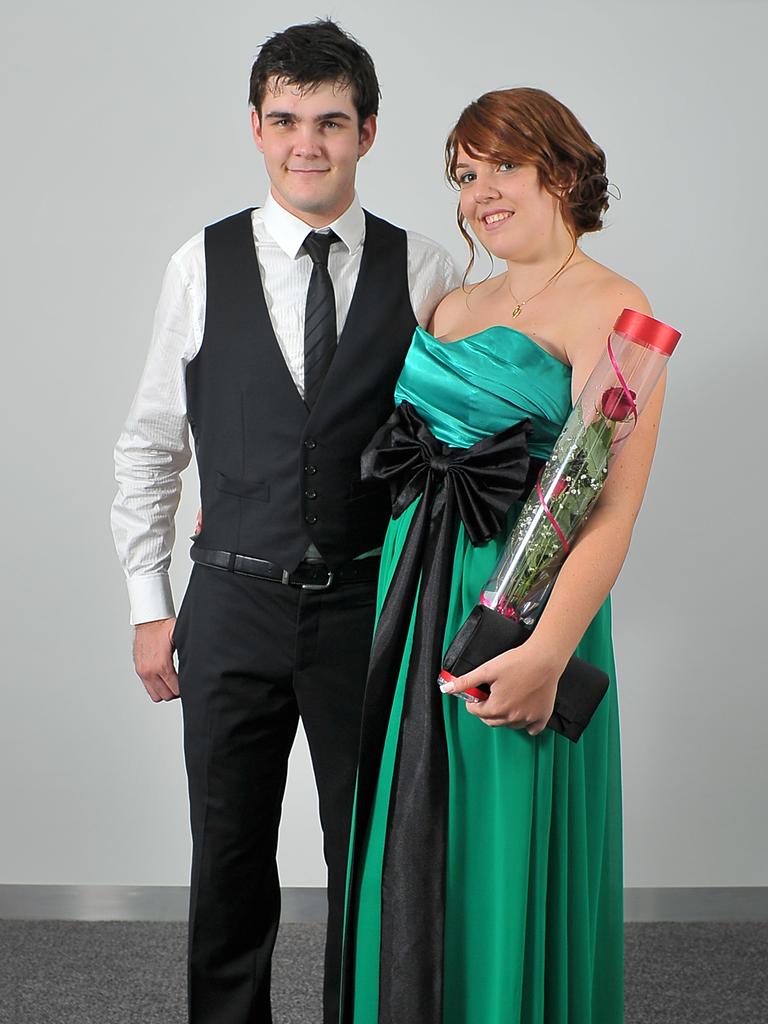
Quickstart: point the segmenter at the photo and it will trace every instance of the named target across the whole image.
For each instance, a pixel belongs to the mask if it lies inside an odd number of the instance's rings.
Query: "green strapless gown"
[[[619,725],[608,600],[585,633],[576,653],[609,673],[610,689],[577,745],[547,729],[537,737],[509,728],[489,728],[465,711],[464,703],[449,694],[442,699],[449,765],[443,1024],[615,1024],[623,1020],[622,836]],[[463,448],[528,418],[533,425],[528,447],[532,455],[547,458],[571,408],[571,370],[523,334],[501,325],[445,345],[418,327],[396,389],[396,402],[409,401],[441,442]],[[352,996],[354,1024],[375,1024],[378,1018],[381,878],[384,841],[410,643],[409,638],[393,702],[368,835],[364,841],[350,913],[357,915],[347,992]],[[474,548],[459,525],[445,647],[465,620],[498,559],[505,537]],[[378,607],[380,611],[418,499],[397,520],[391,520],[383,548]]]

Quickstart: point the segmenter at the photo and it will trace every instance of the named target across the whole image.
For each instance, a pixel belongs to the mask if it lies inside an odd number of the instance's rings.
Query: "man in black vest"
[[[251,72],[252,129],[272,186],[265,204],[209,226],[174,254],[166,272],[144,375],[115,454],[119,489],[113,508],[113,534],[128,580],[135,634],[134,661],[152,700],[182,699],[193,843],[189,945],[190,1024],[267,1024],[270,1020],[270,962],[280,914],[276,843],[288,758],[300,715],[307,735],[319,794],[329,898],[324,1021],[337,1021],[340,941],[348,838],[363,691],[374,612],[378,557],[389,512],[388,493],[360,481],[360,452],[393,408],[393,389],[416,323],[426,325],[437,302],[457,282],[453,265],[442,248],[362,211],[355,193],[356,164],[374,143],[379,88],[368,53],[329,20],[290,28],[265,42]],[[191,458],[187,428],[192,430],[201,484],[202,526],[191,551],[195,564],[177,621],[167,579],[181,471]]]

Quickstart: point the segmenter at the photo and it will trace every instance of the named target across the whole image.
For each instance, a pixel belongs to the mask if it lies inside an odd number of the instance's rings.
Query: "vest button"
[[[317,446],[317,442],[312,439],[305,439],[304,444],[305,448],[310,449],[315,449]]]
[[[304,470],[307,474],[312,475],[317,474],[317,466],[312,464],[304,465]]]
[[[313,514],[307,514],[304,518],[306,522],[310,524],[314,524],[318,521],[318,517]]]
[[[304,492],[305,497],[308,499],[317,499],[317,491],[313,489],[309,489]]]

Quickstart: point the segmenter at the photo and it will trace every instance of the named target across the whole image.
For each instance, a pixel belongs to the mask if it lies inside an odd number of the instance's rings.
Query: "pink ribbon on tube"
[[[553,515],[546,502],[540,481],[543,466],[537,477],[536,485],[538,498],[544,512],[556,533],[567,556],[569,550],[569,546],[566,538],[562,530]]]
[[[631,408],[635,427],[637,422],[638,416],[634,393],[630,390],[618,364],[612,349],[610,334],[607,340],[607,351],[618,380],[627,401]]]

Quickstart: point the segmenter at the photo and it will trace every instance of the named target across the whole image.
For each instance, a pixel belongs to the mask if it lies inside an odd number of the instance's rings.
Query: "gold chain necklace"
[[[523,301],[519,301],[512,290],[507,273],[507,287],[516,305],[511,314],[512,320],[519,316],[524,306],[539,295],[551,284],[555,281],[566,268],[573,257],[576,250],[575,245],[571,252],[565,261],[555,273],[545,284],[543,287]]]

